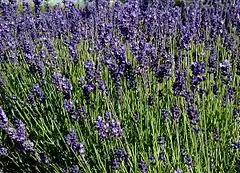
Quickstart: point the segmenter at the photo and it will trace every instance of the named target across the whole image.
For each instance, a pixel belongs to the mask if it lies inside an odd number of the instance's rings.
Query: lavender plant
[[[235,173],[239,172],[240,154],[240,126],[239,122],[240,108],[240,37],[240,1],[203,1],[195,0],[190,2],[182,1],[135,0],[127,1],[93,0],[80,5],[68,0],[52,5],[39,0],[17,2],[19,1],[0,2],[0,169],[4,172],[62,172],[85,173],[101,172],[105,173],[116,172],[133,173],[137,172],[180,173],[224,172]]]

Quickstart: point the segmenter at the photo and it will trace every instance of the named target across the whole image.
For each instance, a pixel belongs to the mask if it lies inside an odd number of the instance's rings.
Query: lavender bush
[[[140,172],[185,173],[219,172],[238,173],[240,169],[240,69],[240,0],[226,1],[222,0],[206,1],[195,0],[191,2],[178,1],[140,0],[123,1],[96,0],[87,2],[82,6],[66,0],[56,5],[51,5],[40,0],[34,0],[32,4],[25,0],[21,1],[0,2],[0,149],[0,169],[4,172],[42,172],[102,173],[119,172],[131,173]]]

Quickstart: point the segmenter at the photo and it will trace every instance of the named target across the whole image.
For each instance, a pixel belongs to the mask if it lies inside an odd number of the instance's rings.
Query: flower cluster
[[[122,129],[121,124],[118,120],[112,119],[108,120],[110,121],[105,121],[104,117],[98,116],[97,120],[95,122],[95,127],[98,131],[98,133],[100,137],[100,138],[104,139],[109,138],[120,138],[123,134],[123,127]]]
[[[79,143],[77,134],[73,129],[69,129],[68,131],[68,135],[65,136],[65,139],[67,143],[72,149],[80,154],[84,154],[85,152],[85,145],[83,143]]]
[[[19,144],[23,147],[24,151],[35,151],[34,144],[29,138],[27,133],[26,131],[25,124],[20,120],[16,120],[15,123],[15,129],[14,126],[10,124],[6,115],[2,108],[0,107],[0,127],[12,140],[18,144]]]

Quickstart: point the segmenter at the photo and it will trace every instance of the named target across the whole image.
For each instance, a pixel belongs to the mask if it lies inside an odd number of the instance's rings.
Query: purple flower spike
[[[205,72],[205,64],[202,62],[195,62],[195,63],[191,65],[191,69],[193,73],[193,75],[198,76],[199,75],[203,75]]]
[[[2,128],[7,124],[8,120],[7,116],[6,115],[1,106],[0,107],[0,128]]]
[[[34,151],[34,143],[32,141],[28,140],[27,140],[25,141],[24,141],[22,145],[23,145],[25,151]]]
[[[109,124],[110,130],[110,135],[115,138],[121,137],[123,134],[123,129],[121,127],[121,123],[117,120],[112,119]]]
[[[141,160],[138,165],[139,165],[139,170],[140,168],[141,173],[147,173],[148,171],[148,167],[147,163],[142,160]]]
[[[179,106],[177,105],[173,105],[172,110],[171,108],[172,115],[172,119],[178,122],[181,115],[181,110]]]
[[[69,113],[73,111],[74,109],[74,105],[72,101],[70,100],[65,99],[64,102],[64,106],[67,112],[69,112]]]
[[[24,142],[27,138],[26,130],[25,128],[25,124],[20,120],[16,120],[15,122],[16,128],[16,132],[13,136],[13,139],[19,142]]]
[[[79,143],[78,139],[77,134],[73,129],[69,129],[69,133],[65,138],[65,139],[67,143],[72,149],[80,154],[84,154],[85,152],[85,147],[83,143]]]

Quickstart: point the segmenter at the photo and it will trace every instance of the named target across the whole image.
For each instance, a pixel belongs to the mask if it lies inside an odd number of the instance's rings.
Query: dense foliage
[[[125,2],[102,0],[96,0],[81,6],[65,1],[61,4],[51,6],[38,0],[34,0],[33,6],[26,1],[20,2],[12,0],[8,3],[0,3],[0,154],[0,167],[3,172],[49,172],[98,173],[122,172],[129,173],[134,172],[181,173],[186,172],[195,173],[218,173],[222,172],[235,173],[240,171],[240,57],[240,2],[214,0],[211,4],[196,0],[188,5],[183,2],[176,4],[173,0],[163,1],[133,0]]]

